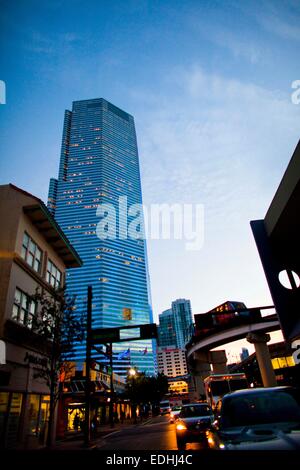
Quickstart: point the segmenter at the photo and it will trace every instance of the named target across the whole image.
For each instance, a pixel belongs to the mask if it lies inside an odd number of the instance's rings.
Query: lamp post
[[[91,392],[90,370],[91,356],[91,345],[92,307],[92,286],[88,286],[88,292],[87,315],[87,327],[86,350],[86,369],[85,392],[85,414],[84,437],[84,443],[86,447],[90,447],[90,441],[91,437],[90,430],[90,422]]]
[[[135,397],[135,391],[134,389],[135,379],[137,375],[137,371],[134,367],[130,367],[129,371],[128,372],[129,377],[132,381],[133,393],[133,397]],[[134,419],[134,424],[138,423],[137,422],[136,407],[136,400],[134,400],[134,404],[131,405],[133,405],[132,408]]]
[[[114,425],[114,414],[113,410],[114,402],[114,394],[113,375],[113,358],[112,343],[110,343],[107,347],[107,351],[110,361],[109,371],[110,373],[110,393],[109,412],[109,417],[110,425],[113,429]]]

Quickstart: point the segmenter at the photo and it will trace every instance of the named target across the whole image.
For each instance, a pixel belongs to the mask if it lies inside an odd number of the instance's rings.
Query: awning
[[[81,392],[85,392],[85,380],[75,380],[64,384],[65,388],[68,388],[70,392],[75,393]],[[104,381],[100,380],[96,381],[91,381],[92,389],[92,391],[97,392],[101,392],[109,390],[110,388]]]

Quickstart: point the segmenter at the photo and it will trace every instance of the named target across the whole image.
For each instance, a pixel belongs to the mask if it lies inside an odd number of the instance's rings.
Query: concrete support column
[[[215,351],[197,351],[193,353],[193,357],[189,361],[189,367],[192,378],[189,388],[189,392],[191,392],[191,397],[198,400],[201,395],[205,395],[204,379],[213,372],[214,373],[228,373],[227,364],[226,366],[227,360],[226,354],[224,350],[219,350]],[[210,369],[212,364],[212,370]]]
[[[270,339],[270,334],[249,333],[246,338],[249,343],[254,344],[256,355],[264,387],[272,387],[277,386],[276,378],[275,373],[273,368],[269,351],[267,343]]]
[[[227,363],[227,358],[225,350],[218,350],[216,351],[210,351],[209,354],[209,361],[212,366],[212,370],[214,374],[225,374],[229,372],[228,370]]]
[[[203,380],[206,376],[210,374],[211,370],[210,365],[208,359],[208,354],[203,352],[195,352],[191,358],[190,356],[189,363],[189,368],[191,379],[189,385],[189,398],[193,401],[197,400],[200,396],[205,394],[204,386],[203,384]]]

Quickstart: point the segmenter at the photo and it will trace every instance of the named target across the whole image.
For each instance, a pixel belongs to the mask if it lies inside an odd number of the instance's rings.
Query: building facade
[[[45,340],[32,331],[32,320],[34,315],[38,314],[38,304],[31,298],[39,288],[51,297],[54,293],[54,289],[64,285],[66,268],[78,268],[81,264],[81,260],[41,200],[12,185],[0,186],[0,219],[6,222],[1,225],[0,236],[0,339],[5,348],[5,356],[0,365],[0,446],[7,448],[29,448],[44,444],[46,439],[50,397],[48,385],[38,376],[41,368],[47,367],[49,356],[45,350]]]
[[[158,348],[157,354],[158,372],[162,373],[168,377],[172,377],[172,378],[180,376],[184,376],[188,374],[187,366],[185,350],[183,349],[173,348]]]
[[[186,350],[172,347],[167,347],[161,348],[159,347],[157,351],[157,357],[158,371],[168,377],[168,396],[172,405],[182,404],[188,397],[188,371],[185,351]]]
[[[295,350],[292,349],[290,344],[283,342],[277,342],[279,343],[268,344],[268,347],[271,358],[272,364],[275,374],[277,385],[282,386],[293,386],[300,387],[300,364],[295,362],[294,357]],[[229,366],[230,372],[244,372],[247,377],[248,383],[256,387],[263,386],[263,383],[255,351],[241,362]]]
[[[68,292],[76,294],[79,308],[85,308],[88,284],[93,287],[93,328],[117,327],[153,323],[150,294],[146,247],[143,233],[142,220],[143,216],[139,206],[142,202],[140,171],[134,120],[132,116],[102,98],[73,102],[72,111],[66,111],[65,116],[58,179],[50,179],[48,206],[85,263],[82,268],[69,271],[67,275]],[[150,374],[155,373],[155,342],[151,340],[141,340],[127,343],[117,343],[113,345],[114,361],[114,372],[124,376],[131,364],[140,370]],[[75,359],[78,363],[85,358],[85,344],[77,346]],[[104,357],[95,353],[95,357],[105,362]],[[130,354],[121,355],[130,348]],[[137,213],[141,224],[137,223]]]
[[[240,355],[240,360],[242,361],[248,358],[249,356],[249,350],[247,348],[243,347],[241,352]]]
[[[193,335],[193,324],[191,306],[190,301],[185,299],[178,299],[174,301],[173,300],[171,308],[163,312],[159,316],[159,347],[171,347],[183,349]]]
[[[172,309],[168,309],[161,313],[159,316],[158,339],[159,347],[171,347],[176,348],[178,343],[176,332],[175,320],[174,315]]]

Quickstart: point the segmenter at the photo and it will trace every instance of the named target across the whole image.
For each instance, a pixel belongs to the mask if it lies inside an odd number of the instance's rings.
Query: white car
[[[173,407],[172,408],[170,413],[170,417],[169,422],[171,423],[175,423],[175,422],[178,418],[178,416],[182,408],[182,406],[178,405]]]

